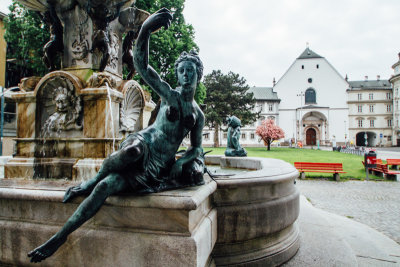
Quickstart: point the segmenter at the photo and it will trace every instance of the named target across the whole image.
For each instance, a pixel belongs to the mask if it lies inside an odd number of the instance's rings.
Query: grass
[[[366,175],[364,167],[362,163],[364,157],[355,155],[342,153],[339,152],[307,149],[283,148],[279,148],[273,147],[269,152],[266,147],[246,147],[249,157],[255,157],[274,158],[283,160],[293,165],[295,161],[304,162],[322,162],[341,163],[343,164],[343,168],[346,173],[340,174],[341,179],[353,179],[362,180],[366,178]],[[306,173],[306,177],[311,178],[318,178],[323,177],[332,179],[334,174],[326,173]],[[205,147],[204,151],[212,150],[211,155],[223,155],[226,148],[224,147],[215,148]],[[382,180],[383,178],[369,174],[369,178],[375,180]]]

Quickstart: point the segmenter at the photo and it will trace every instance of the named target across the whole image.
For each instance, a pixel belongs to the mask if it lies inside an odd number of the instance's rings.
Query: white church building
[[[303,145],[322,145],[343,144],[348,141],[348,111],[346,90],[349,88],[349,84],[325,58],[317,54],[307,47],[303,53],[297,58],[282,77],[278,81],[273,88],[281,100],[279,107],[279,121],[278,125],[285,131],[285,140],[294,139],[296,142],[301,141]]]

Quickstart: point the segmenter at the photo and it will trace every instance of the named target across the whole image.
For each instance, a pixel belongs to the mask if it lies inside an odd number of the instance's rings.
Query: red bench
[[[294,165],[296,169],[300,172],[300,178],[303,179],[305,178],[305,172],[329,173],[333,173],[333,176],[336,181],[340,181],[340,173],[344,173],[342,163],[325,163],[303,162],[294,162]]]
[[[383,159],[376,159],[376,164],[384,164],[382,160]],[[363,160],[362,163],[364,166],[365,168],[365,163]]]
[[[400,159],[387,159],[387,165],[391,165],[393,167],[391,168],[397,169],[397,166],[400,165]]]
[[[377,166],[378,167],[370,169],[374,172],[374,174],[378,176],[382,175],[385,178],[394,178],[396,181],[397,179],[397,175],[400,174],[400,172],[394,171],[392,171],[388,169],[388,165],[384,164],[377,164]]]

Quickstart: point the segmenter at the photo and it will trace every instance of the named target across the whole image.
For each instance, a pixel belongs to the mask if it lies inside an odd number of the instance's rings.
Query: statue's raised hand
[[[162,8],[153,14],[149,17],[147,19],[143,24],[142,27],[143,30],[149,30],[150,32],[154,32],[158,30],[162,27],[166,28],[165,29],[169,28],[172,19],[172,15],[170,11],[166,8]]]

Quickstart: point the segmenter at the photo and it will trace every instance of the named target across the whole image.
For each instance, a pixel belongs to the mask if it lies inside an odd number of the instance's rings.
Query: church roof
[[[319,58],[324,58],[322,57],[307,47],[304,51],[297,59],[302,59]]]
[[[278,97],[276,92],[274,92],[272,87],[251,87],[247,92],[251,93],[251,91],[254,95],[254,98],[257,100],[271,100],[280,101],[280,99]]]
[[[370,90],[377,89],[391,89],[391,83],[387,80],[364,80],[362,81],[348,81],[350,88],[350,90],[355,90],[366,89]]]

